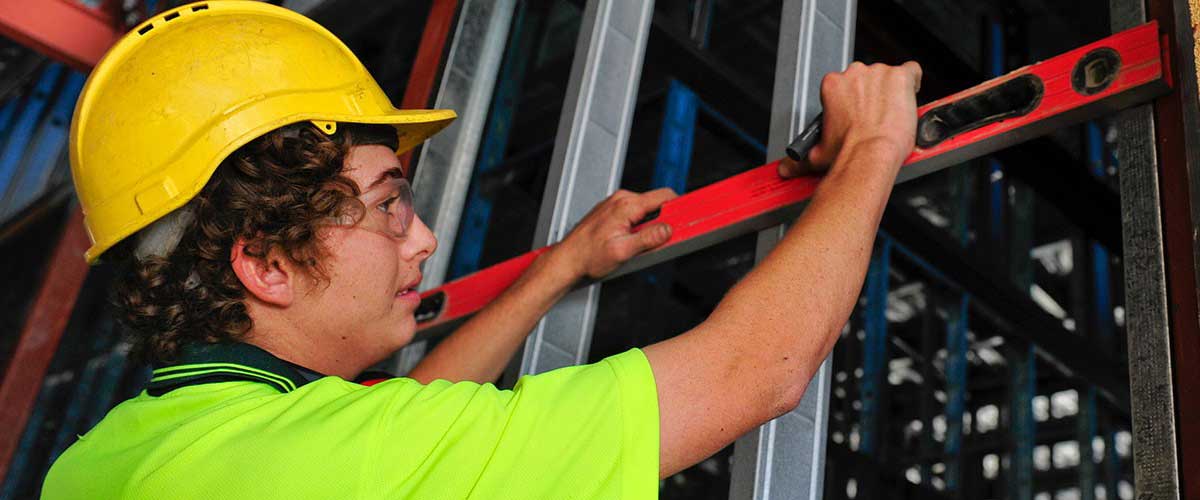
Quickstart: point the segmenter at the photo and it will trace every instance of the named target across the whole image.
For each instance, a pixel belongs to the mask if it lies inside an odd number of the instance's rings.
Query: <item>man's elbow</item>
[[[817,373],[837,338],[837,333],[832,333],[816,338],[810,343],[806,342],[803,348],[784,356],[776,355],[773,361],[775,365],[772,370],[771,387],[768,410],[769,418],[775,418],[794,410],[800,403],[809,386],[812,379]]]
[[[776,418],[790,412],[800,405],[808,386],[808,380],[804,378],[783,383],[778,386],[772,402],[768,409],[767,420]]]

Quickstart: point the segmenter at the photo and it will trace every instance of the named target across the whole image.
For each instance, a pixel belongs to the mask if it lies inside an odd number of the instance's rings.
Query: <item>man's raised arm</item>
[[[902,161],[913,148],[917,117],[915,95],[921,76],[920,66],[911,62],[899,67],[854,63],[844,72],[827,75],[821,87],[824,115],[822,140],[809,155],[811,165],[830,168],[809,205],[777,247],[728,294],[704,323],[681,335],[644,349],[655,375],[660,411],[660,476],[668,476],[715,453],[749,430],[796,407],[810,379],[831,350],[860,293],[879,221]],[[780,174],[791,175],[790,165],[783,165]]]

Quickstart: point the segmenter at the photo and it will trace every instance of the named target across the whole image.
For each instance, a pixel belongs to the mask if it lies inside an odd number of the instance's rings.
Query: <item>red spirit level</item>
[[[1168,90],[1170,77],[1156,22],[1151,22],[992,80],[919,108],[916,147],[899,172],[897,184],[1048,133],[1058,128],[1099,117],[1161,95]],[[602,280],[608,280],[736,237],[794,220],[821,180],[815,177],[783,179],[776,174],[777,160],[683,195],[664,204],[654,219],[671,225],[673,237],[663,246],[634,258]],[[490,302],[517,279],[538,255],[546,251],[543,247],[425,292],[416,315],[422,337],[443,333]],[[811,146],[815,129],[809,129],[796,141]]]

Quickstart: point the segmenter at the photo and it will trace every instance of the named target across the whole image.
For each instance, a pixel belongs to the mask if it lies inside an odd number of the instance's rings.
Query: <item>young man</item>
[[[672,339],[583,366],[524,378],[511,392],[491,386],[536,320],[579,279],[603,276],[634,255],[667,241],[671,228],[659,223],[632,233],[632,225],[675,194],[618,192],[595,208],[564,240],[537,260],[516,284],[433,350],[410,375],[366,387],[349,380],[412,340],[421,263],[437,248],[433,235],[412,211],[406,168],[396,157],[450,123],[452,111],[395,110],[352,54],[331,34],[301,16],[263,3],[229,1],[187,5],[150,21],[120,41],[93,72],[75,113],[71,145],[73,174],[94,243],[87,257],[124,262],[116,299],[138,348],[157,368],[147,391],[115,408],[56,462],[45,482],[43,498],[653,498],[659,480],[707,457],[752,428],[795,407],[849,315],[862,283],[877,224],[901,161],[913,147],[919,67],[854,66],[823,81],[824,137],[808,160],[829,170],[808,208],[774,252],[729,293],[705,323]]]

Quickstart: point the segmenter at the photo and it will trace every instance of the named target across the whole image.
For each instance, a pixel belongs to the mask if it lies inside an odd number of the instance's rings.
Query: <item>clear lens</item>
[[[413,204],[413,197],[410,185],[404,178],[393,178],[373,188],[359,196],[359,200],[363,203],[367,211],[364,217],[358,223],[364,229],[398,238],[405,237],[414,217]]]

